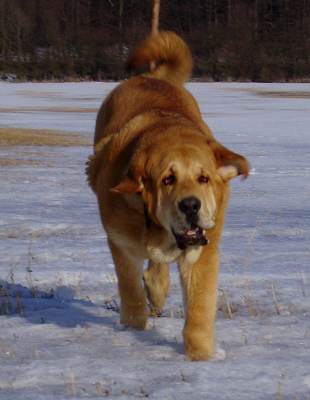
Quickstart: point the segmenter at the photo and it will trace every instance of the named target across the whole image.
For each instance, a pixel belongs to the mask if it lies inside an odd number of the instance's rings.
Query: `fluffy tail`
[[[157,34],[149,36],[133,53],[129,58],[127,64],[127,70],[134,71],[145,69],[145,68],[150,69],[151,63],[155,67],[146,75],[160,79],[167,80],[175,84],[180,85],[189,79],[191,75],[193,64],[191,53],[185,42],[176,34],[170,31],[162,31]]]

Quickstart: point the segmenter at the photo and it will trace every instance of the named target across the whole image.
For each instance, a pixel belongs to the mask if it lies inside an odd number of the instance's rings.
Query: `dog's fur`
[[[182,39],[172,32],[161,32],[146,39],[128,60],[128,67],[135,70],[147,67],[155,62],[155,70],[140,76],[133,77],[116,87],[104,101],[97,116],[94,155],[89,158],[87,172],[89,183],[97,196],[102,222],[107,234],[118,278],[118,285],[121,302],[121,323],[139,329],[145,329],[149,312],[147,298],[153,311],[160,313],[169,291],[169,263],[177,260],[183,291],[185,312],[184,341],[186,354],[190,360],[207,360],[214,355],[214,322],[216,311],[218,265],[219,261],[218,246],[223,226],[229,191],[229,180],[238,175],[248,176],[249,164],[245,158],[229,150],[216,141],[208,127],[202,119],[198,105],[189,92],[182,85],[191,75],[192,61],[190,51]],[[182,211],[180,205],[183,199],[199,199],[200,210]],[[144,273],[143,285],[143,259],[149,259],[148,269]]]

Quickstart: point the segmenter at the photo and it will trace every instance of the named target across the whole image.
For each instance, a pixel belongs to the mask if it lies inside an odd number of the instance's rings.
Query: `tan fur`
[[[169,269],[169,265],[165,263],[158,264],[150,260],[147,270],[144,273],[144,282],[147,295],[150,304],[151,310],[151,315],[160,315],[165,303],[167,297],[169,293],[170,285]]]
[[[216,311],[218,264],[218,245],[221,235],[229,192],[229,179],[241,174],[246,177],[250,168],[247,160],[218,143],[202,119],[199,108],[194,98],[182,85],[191,72],[192,60],[186,44],[173,32],[161,32],[148,38],[129,59],[130,66],[136,68],[154,63],[158,67],[151,73],[134,77],[116,87],[105,100],[98,113],[96,124],[94,154],[89,159],[87,169],[89,183],[97,196],[102,223],[107,233],[110,247],[116,268],[121,305],[121,323],[139,329],[145,329],[147,322],[147,297],[154,312],[160,314],[169,291],[169,273],[167,264],[173,261],[178,262],[183,292],[185,312],[184,343],[187,356],[192,360],[207,360],[214,355],[214,322]],[[201,201],[199,213],[199,226],[205,230],[209,243],[205,246],[190,246],[184,249],[177,245],[175,234],[190,228],[179,206],[181,200],[193,195]],[[144,259],[149,259],[149,266],[144,275],[144,289],[142,283]],[[165,183],[170,175],[176,180],[171,184]],[[200,179],[207,177],[206,183]]]
[[[193,63],[191,54],[187,46],[182,39],[173,32],[166,31],[168,32],[160,32],[156,35],[151,35],[140,45],[129,59],[127,63],[127,68],[130,70],[135,70],[149,67],[151,62],[155,62],[157,67],[149,76],[156,78],[170,81],[170,82],[178,84],[186,82],[190,77],[192,70]]]

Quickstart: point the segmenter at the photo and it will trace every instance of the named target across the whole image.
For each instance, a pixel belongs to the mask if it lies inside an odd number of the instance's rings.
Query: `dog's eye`
[[[198,178],[198,182],[203,184],[204,183],[208,183],[209,181],[209,177],[207,176],[202,175]]]
[[[172,174],[164,178],[162,182],[163,182],[164,185],[171,185],[175,183],[176,179],[175,175]]]

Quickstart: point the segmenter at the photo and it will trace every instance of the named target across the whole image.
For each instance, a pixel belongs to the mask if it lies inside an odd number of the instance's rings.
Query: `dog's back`
[[[192,70],[192,56],[185,42],[173,32],[168,31],[149,36],[133,53],[128,59],[127,68],[130,72],[145,70],[150,70],[150,65],[154,65],[153,70],[131,78],[115,88],[107,98],[99,111],[96,124],[95,145],[103,138],[119,131],[128,122],[137,115],[156,110],[180,114],[193,121],[197,121],[200,117],[199,109],[195,99],[183,88],[182,84],[190,78]]]

